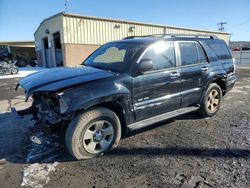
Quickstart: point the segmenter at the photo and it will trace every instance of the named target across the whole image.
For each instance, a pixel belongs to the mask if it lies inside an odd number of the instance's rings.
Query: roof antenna
[[[65,5],[64,3],[65,7],[65,11],[67,14],[68,10],[68,1],[70,0],[65,0]]]

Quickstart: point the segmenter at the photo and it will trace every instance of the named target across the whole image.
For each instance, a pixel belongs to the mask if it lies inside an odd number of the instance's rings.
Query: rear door
[[[195,41],[179,41],[178,44],[179,49],[178,52],[179,53],[180,71],[181,81],[180,79],[181,85],[181,91],[182,97],[181,106],[183,107],[193,105],[199,103],[200,98],[202,93],[202,89],[208,76],[209,68],[209,64],[203,49],[199,43]]]
[[[143,73],[133,78],[132,79],[133,88],[132,91],[132,95],[136,120],[137,121],[151,117],[160,114],[165,113],[172,110],[180,107],[180,98],[181,100],[180,91],[180,81],[179,77],[180,73],[176,66],[176,61],[174,45],[173,41],[167,41],[165,42],[161,41],[147,48],[144,53],[140,59],[149,59],[153,61],[153,70]]]

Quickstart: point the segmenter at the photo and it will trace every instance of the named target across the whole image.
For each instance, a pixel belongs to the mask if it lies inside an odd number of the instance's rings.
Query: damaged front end
[[[74,114],[75,113],[69,113],[68,110],[69,101],[66,99],[62,97],[62,93],[41,92],[37,92],[32,95],[33,101],[31,106],[27,109],[21,110],[17,112],[20,116],[29,115],[27,114],[32,114],[36,125],[40,125],[41,129],[49,129],[54,128],[50,126],[58,127],[56,126],[61,125],[66,122],[67,122],[73,118]]]
[[[40,122],[46,125],[53,125],[60,124],[73,118],[75,112],[70,111],[69,107],[71,104],[71,100],[75,100],[70,95],[66,95],[71,98],[70,99],[66,97],[64,91],[75,86],[84,84],[93,81],[106,78],[113,77],[114,73],[91,67],[82,67],[72,68],[67,67],[63,68],[55,68],[42,71],[32,74],[20,80],[16,88],[17,90],[19,86],[23,88],[25,92],[26,101],[29,97],[33,97],[33,102],[32,106],[28,109],[22,110],[17,113],[21,115],[32,114],[36,122]]]
[[[66,103],[63,102],[62,93],[42,92],[37,92],[31,95],[32,99],[32,105],[28,108],[20,111],[16,111],[12,108],[12,112],[15,117],[16,123],[21,125],[23,132],[31,142],[31,145],[29,145],[29,150],[26,160],[28,163],[32,163],[40,161],[54,161],[58,157],[58,153],[63,146],[65,130],[67,126],[69,121],[73,118],[74,114],[68,112]],[[25,116],[30,114],[34,115],[33,116],[33,125],[27,126],[23,120],[29,118],[22,118],[19,116]],[[60,113],[63,111],[65,113]]]
[[[35,93],[33,97],[36,114],[35,115],[38,120],[42,120],[44,123],[49,124],[57,124],[63,122],[61,121],[66,121],[71,119],[73,114],[68,113],[67,115],[68,105],[66,101],[65,103],[65,99],[61,98],[60,95],[56,94],[44,93]]]

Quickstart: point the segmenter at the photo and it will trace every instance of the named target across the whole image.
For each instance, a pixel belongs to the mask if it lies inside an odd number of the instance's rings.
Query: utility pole
[[[220,25],[219,30],[219,31],[223,32],[224,30],[224,25],[228,23],[226,22],[221,22],[216,25]]]
[[[65,0],[65,5],[64,3],[65,7],[65,11],[67,14],[68,8],[68,1],[70,0]]]

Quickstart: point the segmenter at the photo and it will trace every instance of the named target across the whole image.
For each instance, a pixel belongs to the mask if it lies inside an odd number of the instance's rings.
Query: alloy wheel
[[[112,125],[112,124],[105,120],[100,120],[93,123],[88,127],[83,136],[83,145],[87,152],[88,152],[92,154],[101,153],[103,152],[111,146],[114,139],[114,135],[115,131],[113,126]]]
[[[207,100],[207,109],[209,113],[213,113],[217,111],[219,106],[220,100],[220,95],[218,91],[214,89],[209,93]]]

